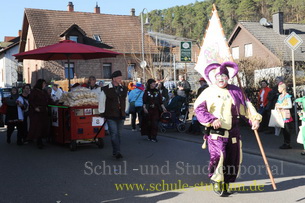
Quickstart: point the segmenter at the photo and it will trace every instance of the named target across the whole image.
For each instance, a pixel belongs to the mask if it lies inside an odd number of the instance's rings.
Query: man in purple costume
[[[214,191],[221,196],[227,196],[230,194],[229,189],[229,183],[234,182],[238,175],[240,165],[242,160],[241,151],[241,139],[240,130],[238,126],[240,115],[248,118],[253,130],[257,130],[262,117],[256,111],[252,104],[245,98],[241,89],[234,85],[228,84],[229,79],[234,77],[238,72],[238,65],[232,62],[225,62],[222,64],[215,63],[209,65],[205,70],[205,77],[211,84],[210,75],[211,72],[215,76],[214,84],[204,90],[196,101],[194,105],[195,112],[198,120],[205,128],[204,139],[207,140],[210,155],[209,172],[209,176],[213,185]],[[230,78],[227,66],[228,67],[233,69],[233,74]]]

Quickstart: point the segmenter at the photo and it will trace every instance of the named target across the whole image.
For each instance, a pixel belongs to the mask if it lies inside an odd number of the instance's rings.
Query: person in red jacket
[[[260,113],[262,115],[263,119],[261,123],[261,127],[259,130],[259,131],[263,131],[267,129],[268,128],[268,124],[270,116],[270,110],[267,110],[266,107],[268,103],[268,99],[267,98],[268,94],[272,89],[268,87],[268,82],[265,80],[263,80],[260,82],[261,88],[258,95],[258,103],[257,101],[258,107],[258,113]]]

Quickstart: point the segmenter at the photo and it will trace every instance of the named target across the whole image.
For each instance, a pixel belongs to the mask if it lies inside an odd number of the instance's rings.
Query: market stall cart
[[[104,118],[99,116],[98,107],[89,105],[85,106],[77,106],[73,107],[63,106],[57,105],[59,106],[51,106],[52,112],[52,121],[53,139],[56,143],[65,144],[69,144],[72,151],[75,151],[78,145],[84,143],[95,143],[100,148],[104,148],[104,141],[103,139],[105,135],[104,124]]]

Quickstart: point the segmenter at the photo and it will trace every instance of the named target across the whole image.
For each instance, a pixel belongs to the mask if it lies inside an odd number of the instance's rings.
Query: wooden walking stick
[[[265,154],[260,138],[257,130],[254,130],[254,133],[256,137],[261,153],[265,164],[266,166],[267,171],[272,184],[273,189],[275,190],[277,189],[275,183],[272,173],[269,166],[268,161]]]

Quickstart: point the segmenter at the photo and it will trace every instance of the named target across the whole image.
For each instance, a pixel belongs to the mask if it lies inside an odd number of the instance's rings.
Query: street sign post
[[[143,70],[142,77],[142,84],[146,83],[145,82],[145,69],[147,65],[147,62],[144,60],[140,62],[140,66]]]
[[[284,41],[289,48],[291,49],[292,53],[292,65],[293,83],[293,91],[294,97],[296,100],[296,90],[295,67],[294,51],[303,43],[303,40],[294,32],[292,32]],[[298,135],[298,128],[297,115],[297,111],[296,104],[294,105],[295,121],[295,125],[296,135]]]

